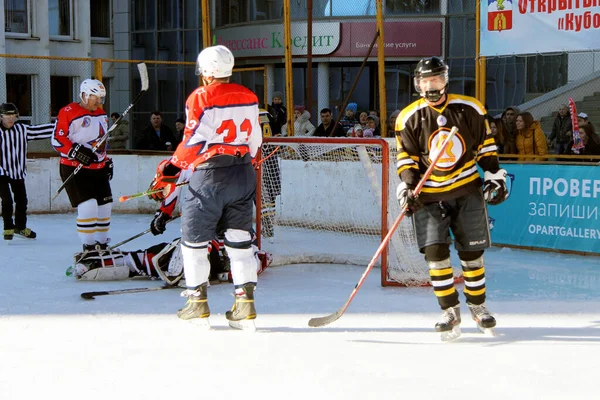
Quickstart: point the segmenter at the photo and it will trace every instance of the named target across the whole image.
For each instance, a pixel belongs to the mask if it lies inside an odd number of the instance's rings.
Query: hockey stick
[[[159,189],[151,190],[130,195],[119,196],[119,202],[125,202],[129,200],[150,195],[153,194],[158,193],[164,190],[164,189]],[[276,153],[280,146],[277,146],[268,156],[258,162],[254,168],[259,170],[260,165],[265,161]],[[189,184],[189,181],[185,181],[177,184],[174,186],[177,187],[184,186]]]
[[[141,80],[141,90],[130,105],[125,109],[121,115],[108,130],[104,136],[100,139],[92,149],[95,153],[104,143],[109,138],[109,133],[115,129],[118,124],[129,112],[134,105],[138,102],[141,97],[149,88],[149,82],[147,68],[145,63],[139,63],[137,66]],[[80,171],[84,164],[78,164],[74,171],[69,175],[55,193],[52,199],[53,201],[66,186],[71,179]]]
[[[115,295],[120,294],[135,293],[155,291],[163,290],[168,289],[178,289],[179,287],[175,285],[162,285],[164,286],[141,288],[119,289],[115,290],[101,291],[94,291],[81,293],[81,298],[88,300],[94,300],[96,296]]]
[[[148,229],[122,241],[114,245],[109,247],[109,250],[113,250],[120,246],[138,238],[150,232],[151,232],[151,228],[148,228]],[[174,217],[173,217],[167,221],[167,223],[171,222],[179,218],[181,216],[179,215]]]
[[[342,307],[332,314],[322,317],[311,318],[307,324],[311,327],[321,327],[329,324],[337,320],[343,315],[367,277],[390,240],[393,234],[405,216],[408,206],[406,206],[401,212],[392,225],[377,250],[357,284],[355,286],[351,294],[346,302]],[[433,171],[434,167],[445,152],[448,145],[458,130],[458,127],[453,127],[448,135],[443,141],[441,146],[438,146],[438,152],[423,176],[413,191],[414,195],[418,196],[425,183]]]

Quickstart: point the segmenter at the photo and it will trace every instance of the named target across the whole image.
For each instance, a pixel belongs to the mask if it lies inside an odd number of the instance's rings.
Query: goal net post
[[[260,169],[257,175],[256,228],[260,246],[273,254],[273,265],[333,263],[367,266],[400,211],[395,192],[399,179],[396,172],[396,139],[361,138],[275,137],[264,139],[259,159]],[[378,263],[381,268],[381,285],[386,286],[424,286],[429,284],[429,274],[423,255],[419,253],[411,218],[404,218],[390,240]]]

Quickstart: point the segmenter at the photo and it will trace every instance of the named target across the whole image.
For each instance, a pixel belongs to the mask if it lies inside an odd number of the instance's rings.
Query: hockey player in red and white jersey
[[[71,103],[61,109],[59,113],[52,139],[52,145],[60,154],[60,176],[64,182],[80,164],[84,167],[69,181],[65,188],[72,207],[77,207],[77,232],[82,242],[84,251],[107,249],[112,204],[112,194],[109,182],[112,178],[113,168],[112,160],[107,157],[105,142],[96,152],[93,148],[108,132],[108,118],[101,106],[104,102],[106,91],[104,86],[99,80],[87,79],[80,84],[80,101]]]
[[[252,162],[262,142],[262,134],[259,122],[258,98],[252,91],[240,85],[228,82],[234,65],[234,55],[226,47],[218,45],[206,48],[197,57],[197,74],[201,75],[203,85],[192,92],[186,103],[186,125],[183,139],[171,158],[160,163],[150,187],[154,190],[159,189],[163,191],[154,195],[154,199],[165,199],[151,224],[152,233],[157,234],[164,232],[166,222],[170,219],[178,195],[176,183],[189,179],[188,191],[182,206],[182,238],[181,245],[187,290],[183,294],[188,300],[186,306],[176,313],[181,320],[193,320],[200,325],[210,327],[208,320],[210,313],[207,298],[207,289],[210,265],[206,255],[208,243],[223,231],[225,235],[225,247],[230,259],[232,276],[235,289],[235,301],[232,310],[225,313],[230,326],[237,329],[255,330],[256,312],[254,302],[254,290],[257,283],[257,263],[252,246],[253,205],[255,198],[256,175]]]

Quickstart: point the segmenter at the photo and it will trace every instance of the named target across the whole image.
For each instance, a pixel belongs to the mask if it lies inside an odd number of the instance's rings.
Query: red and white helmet
[[[234,63],[234,57],[231,51],[226,47],[221,45],[217,45],[206,48],[200,52],[197,58],[197,62],[196,75],[201,75],[205,77],[223,78],[231,76]]]
[[[101,103],[104,104],[104,99],[106,95],[106,90],[103,84],[99,80],[93,79],[86,79],[81,83],[80,88],[80,97],[83,102],[87,104],[87,100],[89,97],[89,95],[93,95],[97,97],[101,98]],[[83,94],[88,95],[85,100]]]

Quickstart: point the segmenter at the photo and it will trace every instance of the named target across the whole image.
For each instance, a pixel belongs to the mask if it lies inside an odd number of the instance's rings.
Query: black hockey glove
[[[97,157],[93,150],[82,145],[83,144],[75,143],[69,151],[67,156],[72,159],[76,160],[85,166],[89,166],[92,162],[97,161]]]
[[[414,196],[413,189],[408,186],[405,182],[401,182],[398,186],[396,192],[400,207],[403,211],[406,207],[406,215],[409,216],[424,207],[424,204],[420,201],[418,197]]]
[[[507,172],[503,169],[499,169],[496,173],[492,173],[488,171],[484,171],[484,183],[483,190],[484,198],[487,203],[491,205],[497,205],[503,202],[507,198],[509,193],[507,189],[506,180]]]
[[[151,223],[150,227],[152,234],[156,236],[165,232],[166,228],[166,224],[171,218],[169,215],[159,210],[155,214],[154,218]]]
[[[111,181],[113,177],[113,163],[112,159],[108,158],[105,161],[105,165],[103,169],[109,181]]]

